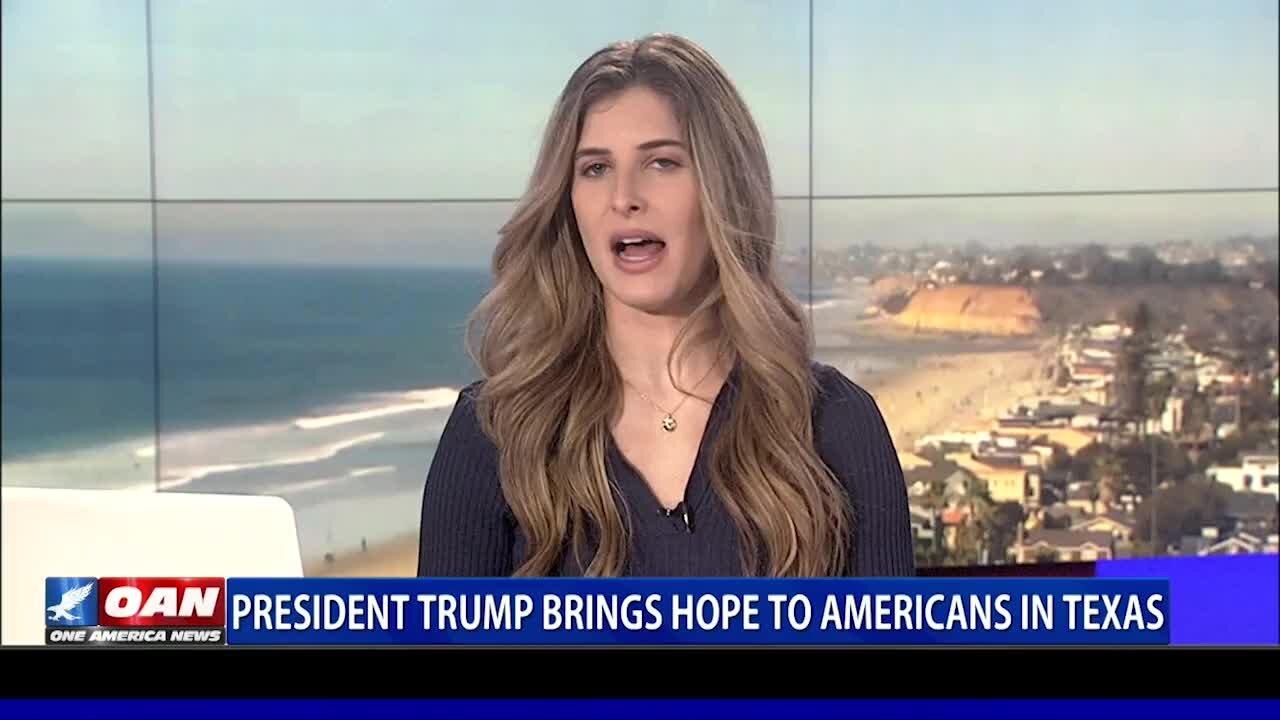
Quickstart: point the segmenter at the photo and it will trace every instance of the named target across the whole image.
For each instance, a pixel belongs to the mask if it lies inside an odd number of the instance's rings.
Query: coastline
[[[308,560],[304,565],[305,577],[410,577],[416,574],[418,547],[418,536],[416,531],[379,544],[369,546],[367,550],[359,550],[339,555],[331,555],[326,558]]]
[[[1013,406],[1021,398],[1043,391],[1045,372],[1054,354],[1053,340],[1045,335],[1009,336],[957,331],[920,331],[900,324],[888,315],[852,316],[846,313],[819,315],[814,321],[818,332],[818,358],[843,372],[872,395],[884,417],[899,456],[914,454],[914,443],[921,437],[947,429],[973,429],[991,427],[997,415]],[[858,374],[861,358],[868,348],[873,348],[890,343],[912,359],[882,372]],[[852,298],[861,290],[851,289]]]
[[[898,454],[913,452],[915,442],[921,437],[947,429],[968,429],[975,426],[989,427],[998,414],[1012,406],[1021,398],[1036,393],[1044,360],[1039,350],[1029,349],[942,355],[922,360],[917,366],[877,376],[859,384],[872,395],[885,419]],[[831,363],[839,369],[841,362]]]

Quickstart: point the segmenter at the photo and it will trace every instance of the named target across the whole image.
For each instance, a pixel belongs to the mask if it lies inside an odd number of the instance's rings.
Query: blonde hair
[[[584,571],[587,576],[615,576],[624,572],[629,531],[605,469],[609,423],[621,408],[622,381],[606,345],[603,291],[583,248],[570,199],[574,155],[586,110],[598,101],[633,86],[645,86],[669,99],[688,136],[712,258],[713,287],[694,312],[689,327],[709,319],[739,368],[738,395],[711,451],[710,482],[738,527],[743,575],[822,576],[845,572],[852,522],[847,495],[815,451],[812,409],[817,387],[811,368],[811,334],[804,311],[784,290],[773,269],[777,222],[770,173],[761,136],[742,98],[718,63],[702,48],[678,36],[657,33],[635,41],[614,43],[596,52],[574,71],[553,109],[526,193],[502,229],[492,263],[495,285],[470,318],[468,350],[484,375],[476,400],[479,421],[498,449],[502,492],[528,542],[528,555],[514,571],[519,577],[552,574],[568,549],[579,555],[589,537],[597,549]]]

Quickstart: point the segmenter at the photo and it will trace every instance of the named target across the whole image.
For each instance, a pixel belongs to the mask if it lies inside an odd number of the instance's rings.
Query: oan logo
[[[225,623],[225,582],[223,578],[100,578],[98,583],[99,605],[98,611],[99,625],[109,627],[223,627]]]
[[[98,612],[97,579],[92,577],[48,577],[46,581],[45,604],[45,627],[77,627],[98,625]]]

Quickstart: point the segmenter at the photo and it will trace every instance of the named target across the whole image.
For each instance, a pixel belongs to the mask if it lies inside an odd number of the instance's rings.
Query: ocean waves
[[[407,509],[420,495],[435,446],[459,394],[453,387],[434,387],[391,393],[363,394],[303,416],[160,433],[158,438],[143,436],[87,447],[68,448],[46,454],[8,459],[3,464],[4,484],[9,485],[171,492],[272,495],[286,499],[302,516],[315,517],[313,510],[324,508],[325,527],[300,529],[307,557],[347,548],[392,530],[403,534],[412,527],[389,527],[387,503],[399,509],[400,525],[404,525]]]
[[[410,402],[397,402],[387,405],[323,416],[298,418],[293,421],[294,426],[303,429],[319,429],[361,422],[408,412],[434,410],[453,406],[456,402],[459,392],[452,388],[434,388],[430,389],[405,392],[401,397]]]

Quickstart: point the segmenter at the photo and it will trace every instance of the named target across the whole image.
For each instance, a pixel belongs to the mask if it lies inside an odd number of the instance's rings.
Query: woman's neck
[[[669,355],[680,333],[690,321],[689,316],[651,314],[613,301],[606,307],[606,333],[611,354],[624,380],[657,401],[678,401],[682,394],[672,383],[668,370]],[[728,370],[730,359],[720,354],[719,334],[705,314],[698,326],[690,328],[678,353],[671,361],[671,372],[682,389],[705,399],[713,397]]]

